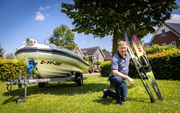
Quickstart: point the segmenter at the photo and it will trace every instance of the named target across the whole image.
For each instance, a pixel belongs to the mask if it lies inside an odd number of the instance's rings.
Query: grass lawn
[[[30,85],[28,88],[27,101],[23,103],[16,104],[15,101],[19,95],[23,95],[24,91],[23,89],[17,89],[16,85],[11,92],[6,91],[6,82],[0,82],[0,113],[127,113],[180,113],[180,81],[175,81],[159,80],[157,81],[164,99],[163,101],[157,100],[156,96],[156,103],[152,104],[149,99],[148,95],[145,90],[140,80],[136,78],[136,86],[133,87],[129,86],[128,94],[128,98],[126,102],[122,105],[117,105],[115,101],[110,98],[104,99],[101,98],[103,89],[109,88],[109,83],[106,78],[97,76],[88,76],[87,80],[84,81],[84,85],[81,87],[76,87],[72,82],[66,83],[52,83],[48,86],[44,88],[38,88],[37,85]]]

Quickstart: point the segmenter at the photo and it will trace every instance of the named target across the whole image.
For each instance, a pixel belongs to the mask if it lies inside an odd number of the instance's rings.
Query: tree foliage
[[[98,60],[96,60],[95,59],[94,64],[99,65],[102,63]]]
[[[93,65],[91,61],[90,60],[88,55],[87,54],[84,58],[84,59],[89,65],[90,70],[91,69]]]
[[[8,59],[15,59],[15,57],[13,53],[7,53],[6,55],[5,53],[5,58]]]
[[[1,43],[0,46],[0,58],[3,58],[3,55],[5,51],[1,46]]]
[[[104,49],[102,49],[103,53],[110,52],[108,50]]]
[[[54,29],[53,33],[49,39],[50,43],[54,44],[59,47],[64,48],[71,50],[72,50],[74,49],[76,45],[74,41],[74,35],[72,31],[69,27],[65,25],[61,25],[61,26]]]
[[[166,20],[170,18],[172,10],[178,7],[174,0],[162,0],[158,1],[150,0],[72,0],[75,2],[72,4],[66,3],[62,3],[62,12],[63,12],[70,18],[74,20],[72,24],[76,26],[73,30],[78,32],[79,33],[92,34],[96,37],[98,37],[102,38],[105,36],[109,35],[113,35],[113,46],[112,44],[113,53],[115,53],[117,49],[117,41],[123,38],[124,37],[124,33],[126,32],[130,35],[134,32],[141,38],[148,33],[152,33],[156,30],[153,27],[162,25],[165,21]]]

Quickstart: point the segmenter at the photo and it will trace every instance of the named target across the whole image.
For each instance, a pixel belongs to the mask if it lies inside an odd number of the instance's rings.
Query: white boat
[[[80,57],[80,56],[73,52],[65,49],[58,48],[55,46],[42,44],[38,44],[36,40],[31,39],[27,39],[26,42],[26,44],[19,48],[15,53],[16,57],[18,60],[18,61],[26,63],[30,60],[34,60],[36,63],[36,67],[41,78],[59,78],[68,77],[74,75],[74,73],[78,72],[79,73],[88,73],[88,65],[84,60],[84,59]]]

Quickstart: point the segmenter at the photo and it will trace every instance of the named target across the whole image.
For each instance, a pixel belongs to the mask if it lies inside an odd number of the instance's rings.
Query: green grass
[[[23,103],[16,104],[15,101],[19,95],[23,95],[24,91],[23,89],[17,89],[16,85],[11,92],[6,91],[6,82],[0,82],[0,113],[126,113],[124,112],[133,113],[180,113],[180,81],[173,81],[161,80],[157,81],[164,99],[165,100],[161,101],[156,99],[156,104],[151,103],[147,94],[140,80],[136,78],[136,86],[133,87],[129,86],[128,94],[128,98],[126,102],[122,105],[117,105],[115,101],[110,98],[104,99],[100,98],[102,95],[102,90],[109,87],[109,83],[106,78],[101,77],[97,76],[88,76],[84,83],[83,87],[77,87],[72,83],[55,83],[51,84],[45,88],[38,88],[37,85],[32,85],[28,86],[28,90],[27,101]]]

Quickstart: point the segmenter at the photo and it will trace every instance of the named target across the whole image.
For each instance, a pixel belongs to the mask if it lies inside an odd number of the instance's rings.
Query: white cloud
[[[45,9],[45,8],[41,6],[42,7],[39,7],[40,12],[41,11],[44,11]]]
[[[50,9],[50,6],[42,7],[41,5],[39,8],[39,11],[44,11]]]
[[[46,17],[47,17],[51,16],[47,13],[47,9],[48,11],[50,8],[50,6],[42,7],[41,5],[36,13],[36,15],[34,19],[34,20],[39,21],[44,21]]]
[[[170,19],[165,22],[174,23],[180,23],[180,14],[172,14]]]
[[[41,21],[45,20],[45,16],[42,12],[38,11],[39,12],[36,12],[35,20],[40,21]]]

